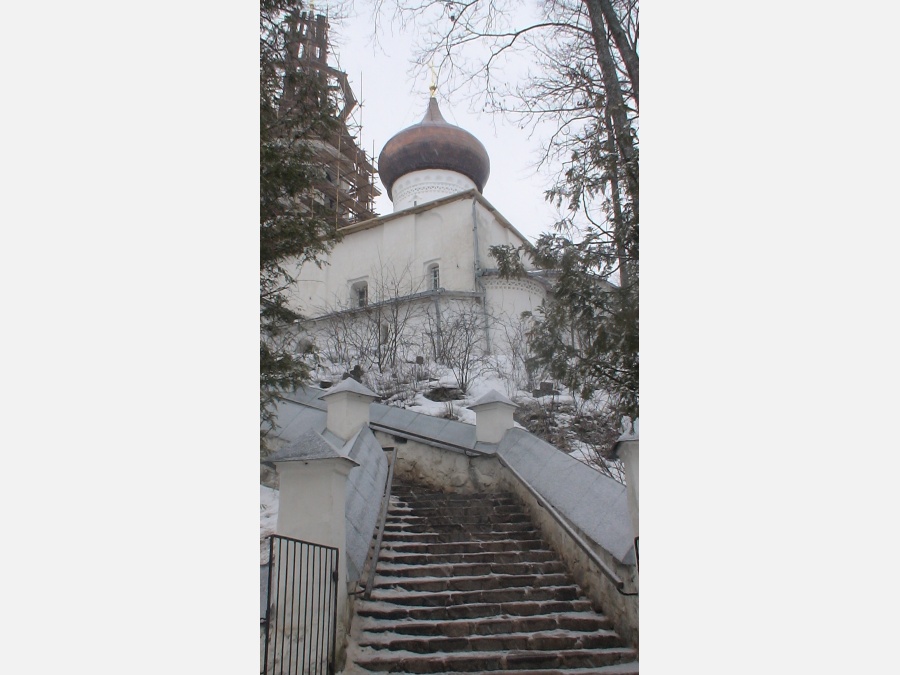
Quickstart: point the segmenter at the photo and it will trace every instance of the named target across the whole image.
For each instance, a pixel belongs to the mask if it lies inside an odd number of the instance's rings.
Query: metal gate
[[[276,535],[269,537],[269,562],[265,625],[265,638],[262,671],[265,675],[296,675],[300,674],[333,675],[335,671],[335,655],[339,550],[336,548]]]

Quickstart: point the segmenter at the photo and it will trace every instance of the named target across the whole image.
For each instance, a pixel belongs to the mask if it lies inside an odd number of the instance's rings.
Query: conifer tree
[[[337,236],[333,210],[315,198],[312,186],[315,179],[324,169],[316,161],[311,143],[326,136],[337,125],[334,107],[329,99],[325,74],[313,68],[303,67],[298,57],[299,39],[297,24],[302,6],[300,0],[261,0],[260,7],[260,410],[263,433],[274,424],[274,395],[282,388],[294,388],[308,377],[309,369],[301,357],[308,348],[298,333],[297,322],[301,317],[289,304],[287,292],[300,266],[311,262],[318,263],[319,257],[332,246]]]

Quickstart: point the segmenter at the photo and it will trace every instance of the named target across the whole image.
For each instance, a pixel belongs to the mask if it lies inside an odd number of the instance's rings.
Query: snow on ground
[[[267,537],[275,533],[279,501],[278,496],[278,491],[260,484],[260,565],[268,563],[268,544]]]
[[[447,417],[450,412],[454,415],[458,415],[461,409],[461,401],[448,401],[444,402],[432,401],[424,396],[424,392],[417,392],[412,399],[412,403],[404,406],[405,408],[414,412],[436,417]],[[472,423],[474,423],[474,413],[472,413]]]

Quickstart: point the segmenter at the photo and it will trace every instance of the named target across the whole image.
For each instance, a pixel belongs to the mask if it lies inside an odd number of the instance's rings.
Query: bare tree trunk
[[[638,104],[639,88],[639,59],[622,25],[619,17],[612,6],[610,0],[596,0],[605,19],[611,35],[621,56],[630,80],[633,86],[633,94],[636,106]]]
[[[634,148],[634,143],[623,95],[610,48],[599,0],[585,0],[585,4],[588,9],[596,53],[603,78],[607,107],[610,113],[619,156],[623,159],[626,179],[626,186],[637,211],[638,197],[638,179]]]
[[[620,287],[628,288],[630,284],[629,267],[627,259],[625,244],[627,233],[622,212],[618,176],[618,166],[611,129],[611,120],[608,108],[605,112],[605,119],[607,127],[607,141],[609,148],[611,166],[609,171],[611,199],[613,210],[614,235],[619,268]]]

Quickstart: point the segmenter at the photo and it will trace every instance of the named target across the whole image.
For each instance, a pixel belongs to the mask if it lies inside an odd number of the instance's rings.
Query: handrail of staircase
[[[366,582],[363,593],[364,599],[368,600],[371,595],[377,563],[380,554],[380,550],[386,522],[386,517],[390,499],[393,475],[397,454],[397,446],[395,445],[393,449],[384,492],[383,495],[380,514],[378,524],[376,541],[371,556],[369,564]]]
[[[624,581],[603,561],[583,538],[576,533],[554,506],[541,495],[536,490],[526,479],[498,454],[497,457],[500,463],[510,471],[513,475],[530,493],[537,500],[539,505],[550,513],[550,514],[569,536],[599,568],[604,575],[611,581],[619,594],[626,596],[638,596],[637,592],[627,592],[623,590],[625,585]]]
[[[462,453],[468,456],[482,456],[490,454],[468,446],[439,440],[424,434],[418,434],[409,430],[390,426],[380,422],[370,422],[370,427],[375,431],[382,431],[397,437],[405,438],[415,441],[422,441],[428,444],[439,448],[443,448]]]

